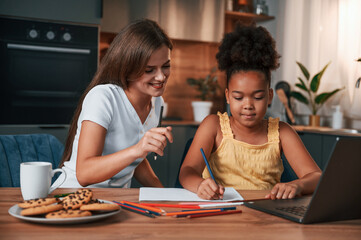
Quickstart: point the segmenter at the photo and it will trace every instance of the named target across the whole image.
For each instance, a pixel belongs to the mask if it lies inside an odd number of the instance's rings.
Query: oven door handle
[[[40,46],[32,45],[16,44],[8,43],[7,46],[8,49],[26,50],[37,51],[50,52],[69,53],[86,54],[90,54],[91,51],[88,49],[70,48],[54,47]]]

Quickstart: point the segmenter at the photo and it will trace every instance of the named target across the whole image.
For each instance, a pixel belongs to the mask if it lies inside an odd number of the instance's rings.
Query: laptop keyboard
[[[294,206],[292,207],[281,207],[275,208],[278,210],[290,213],[295,215],[303,217],[306,212],[307,208],[307,206]]]

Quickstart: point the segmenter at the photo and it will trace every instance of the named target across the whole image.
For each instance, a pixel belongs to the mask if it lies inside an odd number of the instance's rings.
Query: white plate
[[[114,215],[120,212],[120,210],[121,209],[110,212],[101,213],[97,213],[91,216],[81,217],[75,218],[53,219],[48,219],[44,217],[36,217],[22,216],[20,213],[22,209],[18,205],[18,204],[13,205],[8,211],[9,214],[16,218],[26,221],[39,223],[50,224],[75,224],[89,222],[95,221],[97,220],[106,218]],[[115,204],[115,203],[105,200],[97,199],[102,202]]]

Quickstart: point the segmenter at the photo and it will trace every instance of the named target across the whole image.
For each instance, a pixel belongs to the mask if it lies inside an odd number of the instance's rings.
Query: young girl
[[[224,187],[233,187],[237,189],[273,189],[266,197],[273,199],[282,199],[293,198],[297,195],[313,193],[321,174],[322,173],[304,146],[297,133],[288,124],[272,118],[264,119],[268,105],[272,102],[273,91],[270,87],[271,71],[279,67],[278,60],[279,56],[275,49],[275,42],[265,28],[252,26],[238,26],[235,31],[226,35],[221,44],[217,58],[220,70],[225,70],[227,78],[227,87],[225,91],[226,100],[230,107],[231,117],[227,113],[208,116],[199,127],[180,171],[179,179],[184,188],[196,193],[202,199],[219,199],[223,197]],[[282,150],[299,179],[286,183],[280,183],[280,178],[283,171],[281,155]],[[218,185],[211,179],[199,148],[203,149]]]
[[[169,38],[155,22],[148,20],[139,20],[128,25],[116,36],[103,59],[95,76],[81,99],[70,127],[62,163],[66,174],[66,182],[60,187],[130,187],[132,175],[144,186],[162,187],[161,183],[153,171],[146,157],[150,151],[162,156],[168,140],[173,141],[170,127],[162,128],[156,128],[160,117],[160,109],[164,102],[161,96],[164,91],[170,72],[170,52],[172,48],[172,44]],[[61,175],[58,180],[62,179]]]

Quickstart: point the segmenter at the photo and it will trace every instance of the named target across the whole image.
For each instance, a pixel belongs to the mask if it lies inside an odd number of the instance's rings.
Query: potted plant
[[[210,111],[213,104],[211,100],[216,95],[217,91],[220,87],[218,83],[218,78],[215,74],[217,68],[213,66],[210,73],[203,78],[197,78],[199,79],[192,78],[188,78],[187,81],[188,84],[196,89],[200,93],[197,97],[202,101],[192,101],[192,104],[194,116],[194,121],[201,122],[206,116],[210,114]]]
[[[301,77],[298,77],[299,83],[296,83],[295,86],[302,90],[307,94],[306,97],[303,93],[296,91],[292,91],[290,96],[307,105],[310,109],[312,113],[309,118],[309,125],[314,126],[320,126],[320,116],[316,114],[318,111],[328,99],[339,91],[344,88],[338,88],[330,92],[325,92],[318,94],[318,90],[321,82],[321,79],[325,71],[331,62],[330,62],[319,72],[313,76],[310,81],[310,75],[308,69],[304,65],[299,62],[296,62],[303,74],[306,80],[305,82]]]

